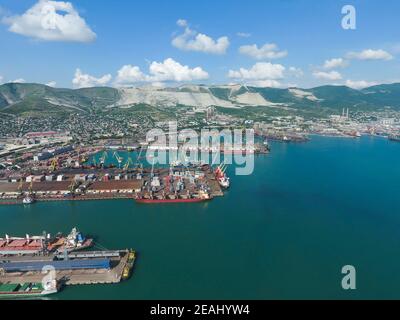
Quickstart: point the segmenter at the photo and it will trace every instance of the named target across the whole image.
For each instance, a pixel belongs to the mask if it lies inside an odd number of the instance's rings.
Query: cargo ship
[[[221,168],[219,165],[215,171],[215,176],[217,180],[221,187],[226,189],[230,187],[230,180],[228,176],[227,176],[225,172],[227,167],[224,163]]]
[[[143,204],[159,204],[164,203],[162,204],[169,203],[195,203],[207,201],[211,200],[212,198],[207,192],[200,190],[197,196],[193,197],[189,197],[183,198],[178,196],[176,197],[168,197],[156,198],[152,197],[152,198],[138,197],[134,200],[138,203]]]
[[[35,298],[42,297],[47,295],[54,294],[58,292],[58,285],[56,281],[57,280],[53,280],[45,283],[44,284],[35,282],[29,283],[18,284],[12,283],[6,283],[0,284],[0,299],[12,299]]]
[[[93,239],[85,238],[82,233],[75,228],[73,228],[70,234],[66,237],[61,234],[59,234],[52,238],[50,234],[45,233],[41,236],[30,236],[27,234],[25,238],[17,237],[6,235],[5,238],[0,238],[0,256],[9,255],[7,256],[18,255],[42,255],[55,252],[70,252],[90,248],[93,244]]]

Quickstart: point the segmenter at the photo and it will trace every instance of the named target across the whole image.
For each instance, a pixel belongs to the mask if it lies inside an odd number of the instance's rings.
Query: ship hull
[[[28,293],[23,292],[19,293],[16,292],[12,293],[8,293],[0,292],[0,300],[3,299],[7,300],[8,299],[34,299],[46,296],[57,293],[59,291],[55,290],[50,290],[52,291],[47,291]]]
[[[204,199],[198,198],[194,198],[192,199],[138,199],[134,200],[138,203],[143,204],[160,204],[171,203],[169,204],[176,203],[196,203],[203,202],[211,200],[212,199]]]

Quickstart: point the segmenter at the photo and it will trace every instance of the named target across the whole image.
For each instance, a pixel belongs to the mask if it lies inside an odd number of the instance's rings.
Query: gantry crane
[[[55,158],[53,158],[51,162],[50,168],[52,173],[53,172],[58,168],[58,160]]]
[[[106,158],[108,157],[108,154],[105,150],[100,158],[100,165],[103,166],[104,166]]]
[[[133,162],[131,158],[132,157],[128,157],[128,158],[124,166],[124,171],[128,171],[130,166],[134,163]]]
[[[116,152],[115,151],[113,155],[115,159],[116,159],[118,163],[118,167],[121,168],[121,163],[122,165],[123,158],[119,156],[120,155]]]

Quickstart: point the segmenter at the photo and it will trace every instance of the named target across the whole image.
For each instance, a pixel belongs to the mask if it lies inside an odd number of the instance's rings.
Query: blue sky
[[[395,0],[381,1],[374,0],[362,1],[280,0],[272,1],[253,0],[243,1],[236,0],[202,1],[162,0],[137,1],[119,0],[112,1],[74,0],[66,4],[58,1],[34,0],[0,0],[0,13],[2,22],[0,26],[0,75],[2,82],[19,81],[49,83],[58,87],[78,87],[100,85],[120,86],[141,85],[176,85],[187,82],[213,84],[242,83],[253,85],[283,87],[291,86],[308,87],[326,84],[346,84],[357,88],[378,83],[400,82],[400,33],[398,15],[400,11],[400,2]],[[356,30],[346,30],[342,28],[342,6],[352,4],[356,10]],[[30,15],[23,15],[30,9]]]

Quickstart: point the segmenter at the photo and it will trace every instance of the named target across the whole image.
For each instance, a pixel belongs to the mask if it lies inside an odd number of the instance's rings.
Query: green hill
[[[22,115],[37,115],[40,111],[40,115],[47,114],[62,114],[74,112],[87,112],[113,104],[119,99],[119,95],[118,90],[111,88],[98,88],[76,89],[78,90],[54,88],[39,84],[8,83],[0,86],[0,112]]]
[[[8,83],[0,86],[0,112],[24,116],[64,115],[71,113],[88,113],[100,111],[107,112],[109,106],[120,106],[119,102],[128,94],[135,95],[128,97],[134,104],[153,105],[152,101],[157,101],[153,106],[169,108],[171,104],[198,107],[208,103],[216,103],[215,107],[225,107],[229,105],[240,108],[235,112],[241,114],[240,110],[251,107],[268,108],[275,113],[287,113],[289,109],[308,114],[322,115],[336,113],[343,108],[348,108],[352,110],[367,111],[378,110],[389,107],[400,111],[400,83],[374,86],[361,90],[357,90],[344,86],[322,86],[310,89],[291,88],[287,89],[251,87],[242,85],[224,86],[189,85],[176,88],[149,88],[129,93],[114,88],[104,87],[77,89],[68,89],[54,88],[39,84]],[[132,108],[127,108],[125,112],[131,112]],[[270,108],[271,103],[275,109]],[[258,104],[261,100],[262,104]]]

